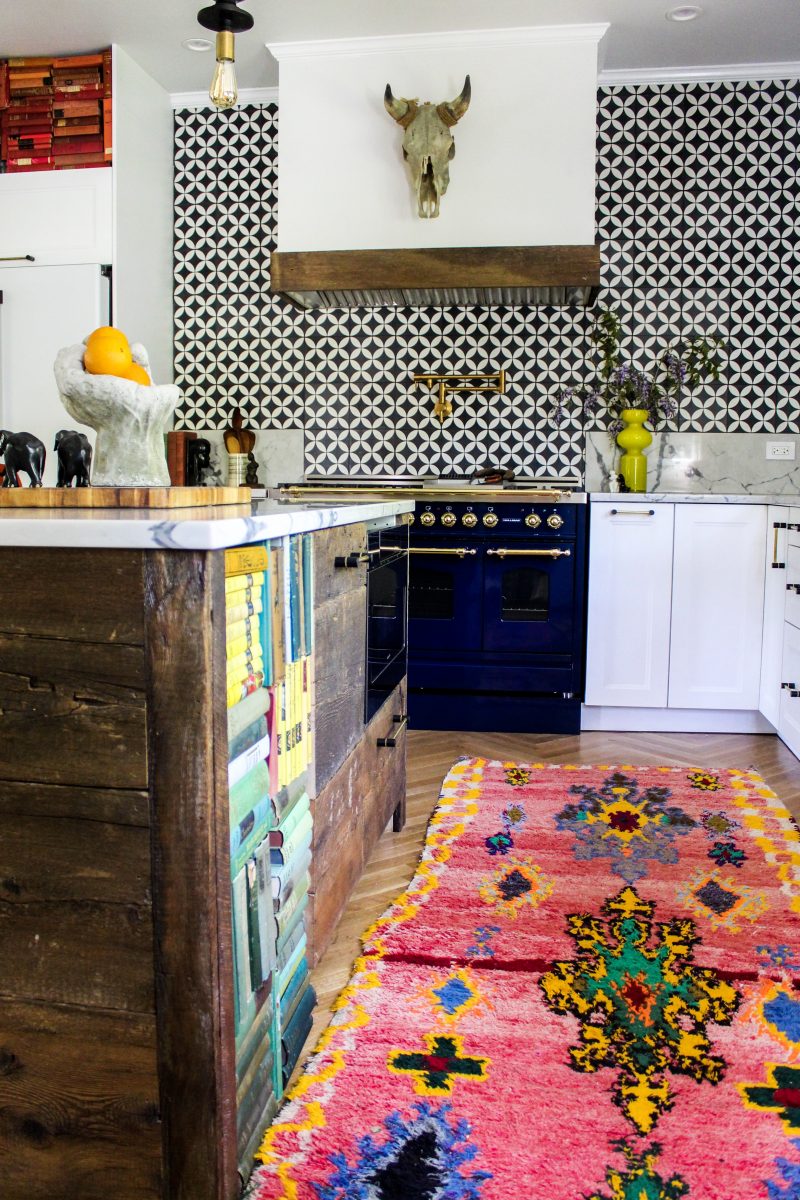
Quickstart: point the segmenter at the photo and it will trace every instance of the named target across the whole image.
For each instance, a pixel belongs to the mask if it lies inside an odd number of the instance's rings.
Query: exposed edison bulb
[[[210,99],[217,108],[224,109],[232,108],[236,104],[238,93],[234,64],[234,34],[230,31],[222,31],[217,33],[216,42],[216,55],[217,61],[209,92]]]

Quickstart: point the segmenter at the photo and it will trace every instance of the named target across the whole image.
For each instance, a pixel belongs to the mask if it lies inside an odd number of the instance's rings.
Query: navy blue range
[[[524,732],[578,732],[584,682],[585,578],[587,505],[549,500],[526,491],[526,499],[512,499],[513,491],[477,499],[435,498],[418,501],[410,537],[410,567],[408,600],[409,724],[411,728]]]

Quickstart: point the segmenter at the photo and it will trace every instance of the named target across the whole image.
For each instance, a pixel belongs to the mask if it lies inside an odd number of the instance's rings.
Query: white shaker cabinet
[[[674,504],[649,504],[644,501],[640,504],[593,503],[591,510],[587,628],[586,705],[666,707],[668,698]]]
[[[673,708],[730,710],[734,709],[755,710],[759,705],[760,689],[767,507],[760,505],[676,504],[675,521],[668,705]]]
[[[784,577],[785,607],[785,619],[783,627],[782,666],[779,690],[779,711],[777,726],[779,735],[784,743],[800,758],[800,590],[800,559],[800,510],[794,509],[789,513],[789,527],[786,538],[786,570],[780,574]]]

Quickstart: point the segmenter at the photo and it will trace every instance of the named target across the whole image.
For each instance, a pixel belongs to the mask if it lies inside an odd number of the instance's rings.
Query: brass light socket
[[[216,33],[216,57],[217,61],[229,61],[233,62],[235,58],[234,45],[235,47],[235,39],[233,31],[227,30],[223,30]]]

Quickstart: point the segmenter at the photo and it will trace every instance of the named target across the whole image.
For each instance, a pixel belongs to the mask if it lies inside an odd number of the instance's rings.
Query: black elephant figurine
[[[209,440],[202,438],[188,440],[185,444],[186,463],[185,472],[186,486],[198,486],[203,485],[205,472],[211,467],[211,446]]]
[[[46,457],[45,447],[41,440],[27,432],[12,433],[6,430],[0,430],[0,454],[4,458],[5,470],[3,487],[20,487],[19,472],[27,474],[32,488],[41,487]]]
[[[57,487],[89,487],[92,456],[92,447],[86,435],[73,430],[59,430],[55,437],[54,449],[58,455]]]

